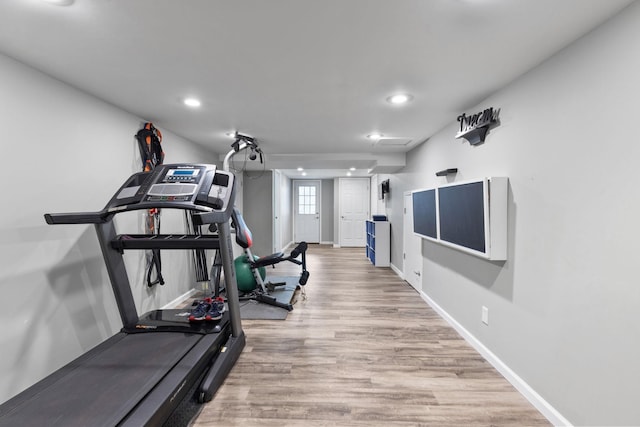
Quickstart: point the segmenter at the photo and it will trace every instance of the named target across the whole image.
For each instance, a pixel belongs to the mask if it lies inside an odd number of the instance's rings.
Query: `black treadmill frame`
[[[46,425],[66,427],[75,423],[86,425],[159,426],[167,420],[183,399],[192,398],[186,394],[200,381],[196,397],[201,403],[210,400],[226,377],[245,346],[245,336],[242,328],[231,241],[230,221],[235,195],[235,181],[232,176],[227,204],[210,207],[196,201],[195,195],[191,202],[182,201],[175,203],[164,201],[156,204],[130,199],[125,206],[115,195],[103,211],[65,214],[46,214],[45,218],[48,224],[94,224],[96,232],[123,325],[121,331],[0,406],[0,425],[34,425],[35,420],[45,420]],[[187,322],[184,328],[173,326],[167,330],[157,326],[158,321],[148,323],[149,315],[138,316],[125,265],[123,254],[125,249],[218,249],[221,255],[225,280],[229,283],[227,295],[227,311],[215,327],[195,328]],[[91,370],[91,363],[113,354],[122,354],[121,363],[127,360],[127,349],[136,336],[154,334],[144,341],[160,343],[170,338],[183,341],[190,346],[177,361],[173,360],[170,366],[158,366],[158,374],[153,376],[155,383],[143,378],[144,391],[122,390],[118,397],[130,410],[115,424],[113,412],[101,414],[94,408],[73,408],[73,396],[65,396],[69,388],[70,375]],[[149,209],[150,207],[188,209],[196,212],[196,220],[201,224],[216,224],[219,236],[183,236],[160,239],[142,235],[118,236],[113,219],[117,213],[134,210]],[[120,188],[139,186],[142,191],[158,179],[163,170],[181,165],[168,164],[149,174],[135,174]],[[99,389],[105,384],[97,384],[89,377],[78,380],[77,397],[87,393],[99,400]],[[212,184],[215,165],[195,165],[206,168],[202,186]],[[60,408],[53,402],[51,412],[45,412],[42,404],[48,400],[60,401]],[[198,191],[198,201],[208,193],[208,187]],[[119,363],[114,361],[115,373]],[[130,402],[137,395],[138,402]]]

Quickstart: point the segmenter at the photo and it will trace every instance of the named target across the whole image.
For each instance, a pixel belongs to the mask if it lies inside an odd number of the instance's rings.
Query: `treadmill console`
[[[235,191],[235,176],[230,172],[217,170],[215,165],[201,164],[165,164],[156,166],[152,172],[138,172],[128,178],[102,210],[97,212],[87,212],[44,214],[48,224],[65,224],[98,223],[106,222],[115,214],[126,211],[169,208],[196,211],[202,223],[223,223],[230,219],[233,210]]]
[[[234,177],[232,173],[217,170],[215,165],[195,164],[166,164],[157,166],[152,172],[139,173],[135,174],[122,186],[108,205],[109,211],[114,211],[151,208],[181,208],[185,209],[226,211],[234,203],[231,199],[233,193]]]
[[[146,194],[143,193],[144,201],[150,202],[167,201],[189,201],[198,189],[200,181],[202,177],[200,168],[190,166],[177,166],[162,171],[158,178],[157,183],[152,184],[148,191],[145,187]]]

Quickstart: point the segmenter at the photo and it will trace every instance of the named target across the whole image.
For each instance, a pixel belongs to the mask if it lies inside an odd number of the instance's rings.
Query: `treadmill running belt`
[[[80,359],[80,363],[71,363],[61,369],[64,373],[33,396],[17,405],[7,413],[0,415],[0,425],[24,425],[23,414],[29,414],[30,425],[65,426],[107,426],[112,427],[118,424],[138,403],[180,360],[204,335],[166,332],[127,335],[113,344],[89,353],[90,357]]]

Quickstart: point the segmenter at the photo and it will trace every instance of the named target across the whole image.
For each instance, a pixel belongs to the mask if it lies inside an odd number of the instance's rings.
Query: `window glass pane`
[[[300,186],[298,189],[298,210],[299,214],[314,214],[317,212],[316,203],[316,186]]]

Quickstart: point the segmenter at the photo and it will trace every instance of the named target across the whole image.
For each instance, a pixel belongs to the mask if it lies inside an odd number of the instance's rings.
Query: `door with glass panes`
[[[294,180],[294,241],[299,242],[304,241],[310,243],[320,243],[320,181],[312,180]]]

